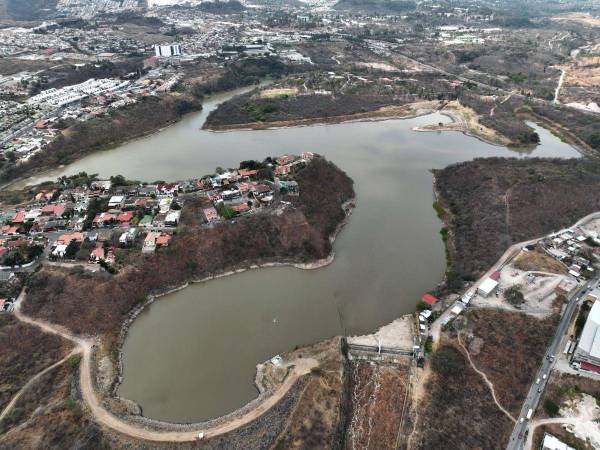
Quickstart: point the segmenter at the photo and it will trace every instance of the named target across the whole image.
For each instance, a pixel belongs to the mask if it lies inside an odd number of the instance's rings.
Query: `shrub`
[[[464,371],[465,365],[464,359],[461,353],[453,347],[449,346],[445,346],[433,353],[431,360],[431,368],[440,375],[448,377],[455,377],[459,375]]]
[[[550,399],[546,399],[543,406],[545,411],[548,416],[553,417],[559,416],[558,415],[559,411],[559,407],[555,402]]]
[[[520,286],[512,286],[504,292],[504,298],[512,305],[517,307],[523,304],[525,300],[523,295],[520,290]]]

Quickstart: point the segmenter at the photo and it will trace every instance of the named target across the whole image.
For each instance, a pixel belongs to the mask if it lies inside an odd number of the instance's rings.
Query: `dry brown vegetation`
[[[3,425],[5,431],[0,437],[0,449],[5,450],[18,448],[25,449],[52,449],[61,450],[67,448],[96,449],[109,449],[114,447],[108,444],[98,426],[89,419],[77,389],[77,365],[64,364],[47,373],[34,384],[18,402],[12,415],[8,417]]]
[[[319,95],[309,95],[274,98],[254,98],[250,94],[237,97],[223,104],[209,115],[206,124],[207,128],[218,128],[224,125],[239,125],[257,122],[286,122],[310,119],[323,119],[344,116],[376,110],[394,103],[388,96],[379,95],[353,95],[349,94],[338,97]]]
[[[527,159],[489,158],[451,165],[444,169],[435,171],[435,181],[440,203],[450,214],[449,228],[452,242],[450,254],[451,270],[448,275],[448,287],[460,287],[462,280],[469,280],[481,274],[491,266],[511,244],[538,237],[572,224],[587,214],[600,210],[600,199],[595,193],[600,186],[600,163],[589,160]]]
[[[335,449],[340,448],[343,440],[343,428],[346,391],[343,358],[340,349],[339,338],[313,346],[317,349],[324,349],[319,358],[321,362],[320,366],[304,377],[304,384],[299,395],[298,400],[288,417],[285,428],[274,443],[271,448],[276,449],[311,449],[320,448]],[[299,350],[304,355],[305,351]]]
[[[350,388],[351,401],[347,424],[345,443],[345,448],[350,450],[359,449],[396,449],[396,443],[405,405],[409,378],[409,365],[397,367],[378,365],[372,365],[367,362],[357,362],[350,365]]]
[[[467,329],[461,333],[471,335],[478,340],[477,345],[467,345],[471,358],[478,369],[484,372],[493,385],[498,401],[516,417],[519,413],[524,399],[540,364],[544,357],[547,346],[553,336],[556,323],[556,317],[540,320],[524,314],[512,312],[487,309],[473,310],[468,316]]]
[[[452,362],[452,370],[433,370],[432,364],[432,373],[425,387],[426,391],[422,404],[419,408],[416,434],[412,438],[412,448],[425,450],[450,448],[458,450],[489,449],[504,449],[512,428],[513,424],[494,403],[489,389],[482,379],[470,366],[466,358],[459,349],[450,344],[446,344],[438,349],[436,353],[441,352],[448,353]]]
[[[331,162],[317,158],[297,175],[301,195],[292,200],[297,208],[287,210],[281,214],[258,214],[223,223],[211,228],[196,226],[193,221],[185,225],[166,250],[140,260],[136,267],[127,267],[117,275],[111,276],[105,272],[95,273],[59,268],[45,268],[30,279],[27,286],[28,296],[23,308],[26,313],[65,326],[77,334],[105,334],[110,341],[115,339],[126,316],[135,306],[144,302],[148,294],[155,294],[180,285],[189,280],[203,278],[253,264],[275,261],[305,262],[327,257],[331,250],[329,236],[346,216],[340,205],[353,196],[352,181]],[[193,212],[186,217],[195,216]]]
[[[36,327],[21,323],[11,315],[0,314],[0,411],[4,408],[18,390],[22,388],[31,377],[64,357],[70,349],[68,343],[60,337],[44,333]]]
[[[544,253],[543,250],[537,249],[533,251],[523,252],[513,261],[513,265],[517,268],[524,271],[540,271],[552,273],[563,274],[567,273],[567,269],[565,265]]]

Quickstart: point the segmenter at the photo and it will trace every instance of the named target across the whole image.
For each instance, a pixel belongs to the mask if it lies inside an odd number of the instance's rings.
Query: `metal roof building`
[[[576,349],[574,354],[574,358],[590,362],[595,365],[600,365],[600,302],[596,301],[593,305],[590,311],[586,322],[582,332]]]

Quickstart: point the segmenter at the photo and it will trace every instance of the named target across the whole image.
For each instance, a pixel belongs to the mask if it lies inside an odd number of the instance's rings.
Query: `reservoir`
[[[348,173],[355,182],[357,206],[350,221],[335,242],[335,261],[327,267],[310,271],[286,267],[255,270],[195,285],[164,297],[144,310],[131,327],[123,349],[124,379],[118,394],[138,402],[147,417],[177,422],[193,422],[216,417],[234,410],[258,395],[253,383],[255,365],[279,353],[337,335],[367,333],[414,309],[417,299],[441,281],[445,267],[444,247],[439,235],[441,224],[432,208],[433,192],[431,169],[479,157],[502,156],[579,157],[578,152],[545,130],[535,126],[542,144],[527,154],[488,144],[456,132],[424,133],[412,131],[415,126],[448,121],[444,115],[436,114],[413,119],[350,123],[271,130],[217,133],[200,130],[207,115],[219,102],[231,97],[230,93],[206,100],[205,109],[156,134],[86,158],[34,181],[82,171],[108,176],[116,174],[139,180],[178,180],[213,173],[216,167],[236,167],[241,160],[309,151],[324,155]]]

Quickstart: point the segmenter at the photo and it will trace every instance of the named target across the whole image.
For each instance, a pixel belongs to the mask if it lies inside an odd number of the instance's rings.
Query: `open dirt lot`
[[[595,17],[588,13],[577,13],[573,12],[556,16],[551,19],[551,20],[559,22],[572,22],[592,27],[600,27],[600,18]]]
[[[539,270],[533,271],[520,270],[517,266],[522,267],[535,267],[532,263],[539,258],[527,256],[523,258],[517,257],[515,263],[507,265],[500,271],[499,286],[496,291],[485,297],[477,295],[472,299],[473,305],[492,308],[500,308],[510,311],[521,312],[539,317],[547,317],[556,311],[557,303],[557,288],[566,284],[574,286],[575,281],[569,275],[555,274]],[[509,303],[504,297],[504,292],[512,286],[517,287],[522,293],[524,297],[524,303],[517,308]],[[547,263],[545,268],[551,268]]]

